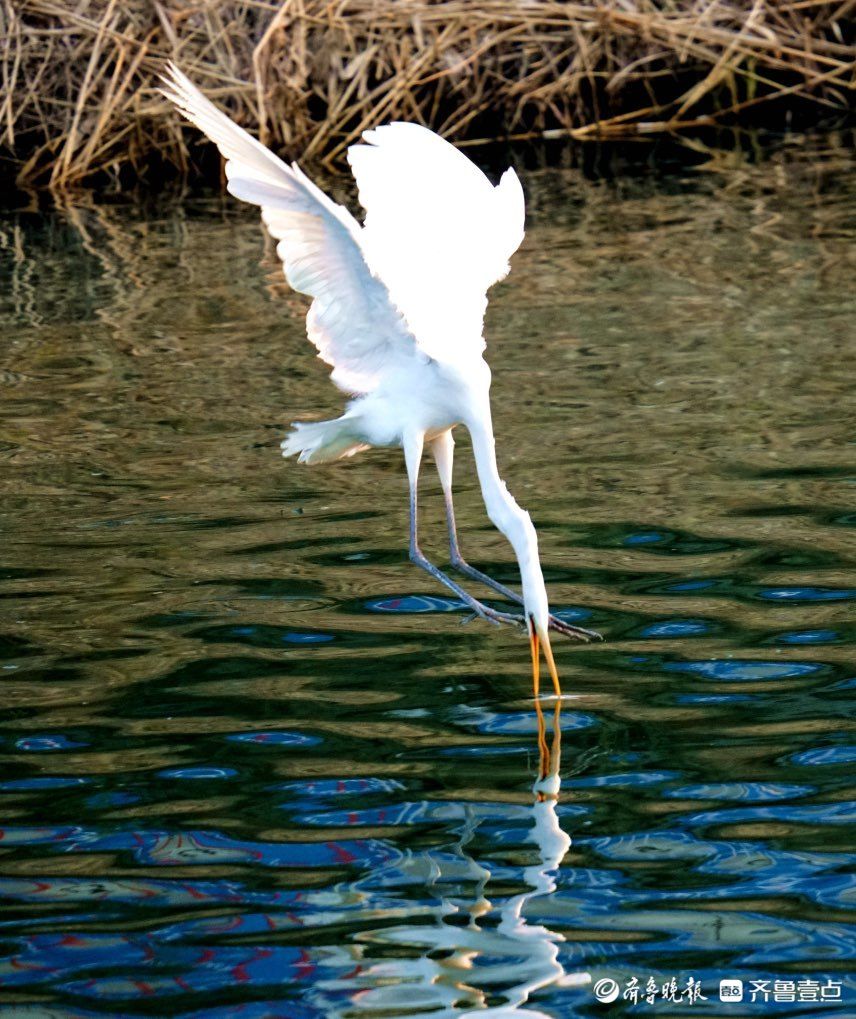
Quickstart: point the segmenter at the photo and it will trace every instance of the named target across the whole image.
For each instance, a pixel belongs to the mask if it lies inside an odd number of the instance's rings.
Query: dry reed
[[[158,92],[156,76],[166,59],[172,58],[239,121],[288,154],[335,167],[349,144],[366,126],[397,118],[423,122],[461,143],[500,137],[606,137],[686,129],[749,115],[774,99],[791,107],[808,101],[831,113],[849,112],[856,76],[854,40],[856,0],[631,0],[568,2],[553,0],[436,0],[77,0],[0,0],[0,145],[21,183],[68,187],[105,173],[121,181],[169,165],[186,173],[199,137],[183,128]]]

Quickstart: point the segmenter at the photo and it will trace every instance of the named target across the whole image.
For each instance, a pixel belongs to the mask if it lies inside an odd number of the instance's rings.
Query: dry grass
[[[772,101],[815,104],[819,110],[848,112],[856,78],[856,0],[616,0],[604,3],[506,0],[337,0],[0,0],[0,144],[22,183],[69,187],[104,172],[121,180],[166,163],[186,172],[199,137],[183,128],[156,89],[156,75],[166,58],[175,59],[211,96],[241,122],[289,154],[335,167],[348,144],[367,126],[395,118],[424,122],[459,142],[501,137],[596,137],[683,130],[718,121],[749,117]]]

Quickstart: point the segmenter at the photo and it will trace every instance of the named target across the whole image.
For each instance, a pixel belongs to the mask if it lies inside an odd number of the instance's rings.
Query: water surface
[[[406,481],[400,454],[374,451],[338,467],[309,469],[280,459],[277,444],[291,419],[337,414],[342,402],[303,335],[304,300],[288,292],[253,212],[216,197],[147,207],[87,202],[51,211],[6,213],[0,220],[0,460],[0,758],[0,1014],[15,1016],[373,1017],[490,1015],[525,1019],[643,1012],[802,1015],[854,1014],[852,833],[856,739],[848,709],[854,686],[854,390],[852,262],[856,189],[847,161],[806,162],[786,149],[770,162],[592,184],[573,171],[537,171],[524,178],[530,211],[526,243],[492,301],[487,324],[501,470],[536,522],[554,608],[607,636],[602,646],[555,645],[566,696],[559,716],[544,702],[559,797],[542,788],[525,636],[473,622],[406,559]],[[517,581],[510,549],[485,519],[465,436],[459,437],[456,488],[462,546],[473,562],[511,585]],[[442,505],[436,480],[425,474],[424,547],[444,560]],[[743,1005],[720,1004],[719,981],[743,979]],[[618,1001],[600,1006],[592,987],[616,980]]]

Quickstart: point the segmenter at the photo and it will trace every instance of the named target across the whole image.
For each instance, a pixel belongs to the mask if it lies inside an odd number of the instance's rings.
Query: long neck
[[[475,460],[481,489],[488,515],[493,523],[506,537],[514,549],[520,569],[526,610],[540,616],[547,613],[547,598],[540,564],[536,531],[528,513],[520,507],[508,491],[498,472],[490,411],[486,401],[482,413],[472,420],[465,422],[471,435]]]

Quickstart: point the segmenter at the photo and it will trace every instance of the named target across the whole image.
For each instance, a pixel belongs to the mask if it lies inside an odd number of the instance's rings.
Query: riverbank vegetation
[[[847,0],[619,0],[612,2],[537,0],[437,0],[77,0],[0,0],[0,154],[5,170],[22,184],[67,187],[106,177],[123,184],[141,177],[156,182],[167,172],[185,174],[192,168],[216,173],[219,165],[205,150],[198,133],[185,128],[158,91],[157,75],[165,60],[174,59],[220,106],[286,156],[335,168],[361,129],[396,118],[424,122],[460,144],[496,139],[611,138],[693,130],[732,122],[785,125],[796,117],[802,125],[848,117],[856,84],[856,1]]]

